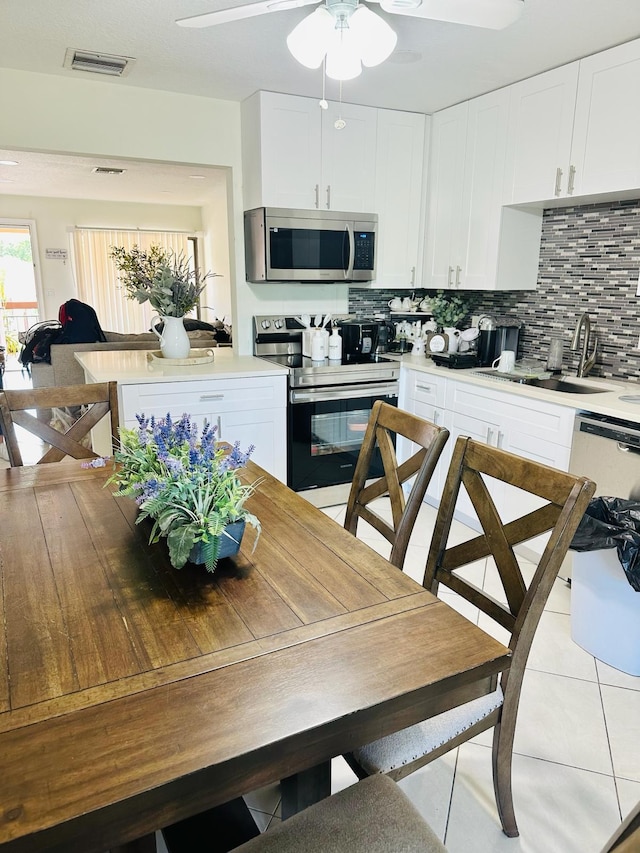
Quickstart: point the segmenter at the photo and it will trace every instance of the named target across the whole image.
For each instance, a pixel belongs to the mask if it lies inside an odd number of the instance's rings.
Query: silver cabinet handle
[[[504,433],[498,430],[496,446],[496,447],[501,449],[504,438]]]
[[[492,427],[487,426],[486,435],[486,443],[490,446],[491,446],[493,437],[493,433],[494,431]]]
[[[460,285],[460,277],[462,270],[461,266],[456,266],[456,271],[455,286],[457,289]]]
[[[439,417],[439,413],[438,411],[434,411],[433,416],[433,421],[434,425],[437,425],[438,423]]]
[[[315,208],[318,209],[319,207],[319,184],[315,184]]]
[[[326,205],[327,209],[331,209],[331,189],[330,185],[327,185],[326,194]]]
[[[452,287],[452,278],[454,270],[453,266],[449,266],[448,271],[448,277],[447,281],[448,287]]]
[[[433,386],[420,384],[421,383],[416,383],[416,390],[431,392]]]
[[[576,168],[574,165],[570,165],[567,191],[568,195],[572,195],[574,191],[575,178],[576,172]]]
[[[217,440],[221,440],[222,438],[222,432],[221,417],[217,415]]]
[[[412,287],[415,286],[415,279],[416,267],[412,265],[411,270],[411,275],[410,284]]]
[[[563,172],[559,166],[556,171],[556,177],[554,193],[556,197],[560,196],[561,192],[561,183]]]
[[[219,393],[217,394],[209,394],[200,396],[200,402],[204,402],[216,400],[220,400],[224,399],[224,393]]]

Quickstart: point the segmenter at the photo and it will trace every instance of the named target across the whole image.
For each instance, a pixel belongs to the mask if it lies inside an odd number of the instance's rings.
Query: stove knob
[[[269,328],[271,324],[271,322],[267,319],[263,319],[261,322],[261,326],[263,330],[265,330]]]
[[[279,318],[274,321],[274,325],[276,329],[282,329],[284,324],[282,319]]]

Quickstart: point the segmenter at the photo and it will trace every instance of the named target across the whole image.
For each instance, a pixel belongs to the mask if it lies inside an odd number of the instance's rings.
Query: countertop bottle
[[[332,334],[329,338],[328,351],[328,356],[330,361],[341,361],[342,357],[342,342],[338,327],[334,326],[332,330]]]

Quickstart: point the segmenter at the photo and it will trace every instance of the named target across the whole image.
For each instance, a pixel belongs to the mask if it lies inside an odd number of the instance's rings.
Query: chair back
[[[512,650],[512,666],[502,675],[501,684],[506,708],[510,694],[517,701],[526,662],[537,625],[563,559],[596,487],[592,481],[560,471],[461,435],[455,445],[442,496],[427,562],[423,585],[436,594],[441,583],[469,601],[510,633],[509,646]],[[504,524],[490,494],[486,480],[488,476],[543,500],[527,500],[528,507],[523,515]],[[462,486],[473,504],[481,529],[481,534],[460,544],[447,547],[455,507]],[[456,570],[487,557],[493,557],[503,590],[504,603],[459,575]],[[549,537],[530,581],[526,582],[514,552],[514,546],[548,532]]]
[[[61,461],[67,456],[77,459],[92,459],[99,455],[81,442],[104,416],[110,415],[110,428],[113,447],[117,439],[119,419],[116,382],[49,387],[33,389],[7,390],[0,392],[0,424],[5,440],[11,466],[15,467],[24,465],[15,427],[19,426],[36,436],[49,447],[37,464]],[[55,408],[60,409],[77,409],[79,417],[62,432],[49,424],[50,417],[41,420],[37,415]]]
[[[422,501],[449,434],[448,430],[379,400],[374,403],[365,433],[358,459],[347,505],[344,527],[355,536],[359,517],[370,524],[393,545],[389,562],[402,569],[410,536]],[[394,443],[394,436],[402,436],[419,447],[404,463],[398,464]],[[371,502],[386,495],[390,498],[392,517],[391,524],[369,506]],[[385,475],[367,484],[370,468],[376,446],[379,450]],[[407,500],[402,485],[415,476]]]

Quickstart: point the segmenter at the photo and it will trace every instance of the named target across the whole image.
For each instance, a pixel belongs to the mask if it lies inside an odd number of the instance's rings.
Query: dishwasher
[[[577,412],[575,422],[569,466],[569,473],[588,477],[596,483],[595,496],[608,496],[640,501],[640,424],[596,413]],[[569,551],[559,571],[559,577],[571,583],[573,552]]]
[[[594,413],[578,412],[576,416],[569,467],[571,473],[588,477],[597,484],[595,495],[602,495],[636,500],[640,500],[640,424]]]

